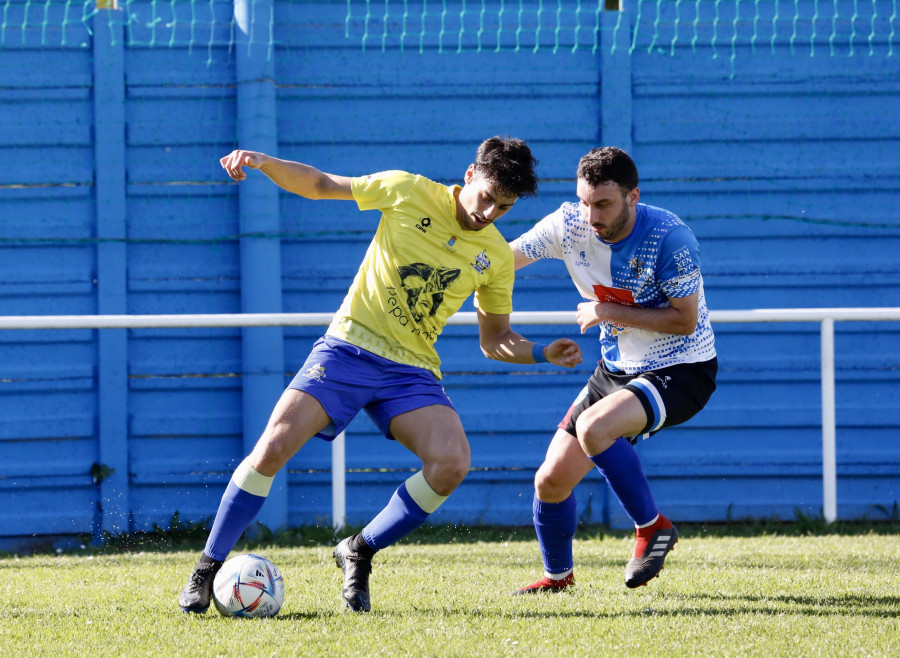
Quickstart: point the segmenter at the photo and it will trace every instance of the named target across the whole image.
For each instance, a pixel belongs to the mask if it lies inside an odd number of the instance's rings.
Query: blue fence
[[[269,2],[120,2],[120,9],[11,0],[0,3],[0,151],[8,164],[0,182],[0,313],[7,315],[130,313],[331,312],[339,306],[378,219],[337,202],[312,202],[280,193],[260,175],[240,188],[226,179],[217,160],[240,143],[348,176],[399,167],[447,182],[459,180],[481,138],[506,133],[526,138],[540,160],[541,193],[502,219],[502,233],[511,239],[573,195],[577,158],[597,144],[616,144],[631,151],[641,171],[642,201],[672,209],[690,224],[700,240],[708,301],[713,309],[900,306],[898,189],[900,185],[900,57],[896,1],[623,2],[621,12],[582,2],[461,3]],[[280,390],[301,363],[320,328],[6,331],[0,337],[0,536],[19,537],[146,529],[179,514],[194,521],[212,515],[231,471],[261,430]],[[683,521],[818,514],[822,504],[817,324],[717,325],[721,369],[717,394],[700,416],[639,446],[653,488],[667,514]],[[437,521],[529,524],[533,477],[557,421],[590,372],[498,365],[481,357],[474,328],[451,327],[439,342],[448,387],[473,444],[473,473],[436,516]],[[887,518],[900,496],[900,344],[897,323],[840,323],[837,328],[838,501],[840,518]],[[416,460],[360,418],[348,430],[348,519],[361,522],[376,512]],[[314,442],[292,460],[261,520],[268,525],[330,522],[330,450]],[[579,301],[561,266],[546,262],[526,269],[517,282],[516,310],[569,310]],[[590,477],[577,491],[583,520],[622,525],[626,520],[598,477]],[[548,341],[560,328],[528,328],[529,337]],[[596,351],[590,335],[580,339],[587,355]]]

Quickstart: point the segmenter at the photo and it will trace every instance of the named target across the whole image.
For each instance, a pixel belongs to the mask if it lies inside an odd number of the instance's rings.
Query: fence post
[[[332,442],[332,526],[335,531],[341,531],[346,526],[346,439],[345,432],[340,432]]]
[[[827,523],[832,523],[837,519],[836,468],[836,415],[834,333],[834,321],[831,317],[821,321],[821,377],[822,399],[822,451],[823,473],[823,515]]]
[[[276,97],[274,75],[273,0],[235,0],[237,100],[237,138],[239,148],[277,155]],[[241,312],[246,313],[277,313],[282,311],[280,228],[278,188],[262,174],[251,171],[239,187],[241,280]],[[285,386],[283,327],[257,327],[242,329],[243,379],[243,431],[245,453],[250,451],[266,424],[269,415]],[[267,502],[256,520],[273,530],[287,526],[288,517],[286,473],[279,473],[276,478]]]
[[[127,314],[126,218],[125,157],[125,93],[123,25],[113,2],[104,8],[98,3],[99,10],[93,19],[93,74],[95,178],[94,182],[97,246],[96,250],[97,314]],[[100,539],[99,530],[114,534],[129,531],[129,509],[127,329],[96,330],[98,350],[97,394],[98,456],[93,475],[99,484],[99,525],[95,527],[95,541]]]

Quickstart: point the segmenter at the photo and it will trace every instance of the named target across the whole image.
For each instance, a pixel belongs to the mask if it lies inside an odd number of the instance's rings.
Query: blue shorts
[[[391,419],[400,414],[431,405],[454,407],[443,387],[432,372],[425,369],[395,362],[376,355],[335,337],[326,335],[316,342],[307,359],[288,387],[310,394],[320,402],[333,423],[315,436],[327,440],[332,440],[345,429],[362,408],[387,438],[393,439],[389,429]]]

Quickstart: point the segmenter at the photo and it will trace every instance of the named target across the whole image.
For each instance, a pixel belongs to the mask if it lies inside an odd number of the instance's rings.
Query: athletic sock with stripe
[[[400,486],[393,494],[388,504],[361,532],[361,536],[370,547],[376,551],[380,550],[394,543],[425,523],[428,518],[447,498],[436,493],[425,480],[423,472],[419,471]]]
[[[224,493],[204,550],[205,555],[215,560],[224,561],[229,553],[258,513],[267,499],[274,477],[261,475],[244,460],[236,469]]]
[[[630,442],[621,436],[606,450],[592,457],[591,460],[606,479],[627,514],[637,527],[652,522],[659,512],[637,454]]]

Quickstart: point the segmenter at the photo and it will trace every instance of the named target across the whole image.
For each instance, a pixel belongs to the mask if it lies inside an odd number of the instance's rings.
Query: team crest
[[[304,374],[305,377],[312,379],[318,382],[323,381],[326,375],[325,369],[320,363],[316,363],[316,364],[310,367]]]
[[[475,259],[475,263],[471,264],[473,268],[477,273],[482,274],[486,270],[490,268],[491,262],[486,253],[486,251],[482,251],[481,253],[477,255]]]
[[[642,259],[637,256],[632,256],[628,262],[632,275],[637,278],[641,277],[644,268]]]

